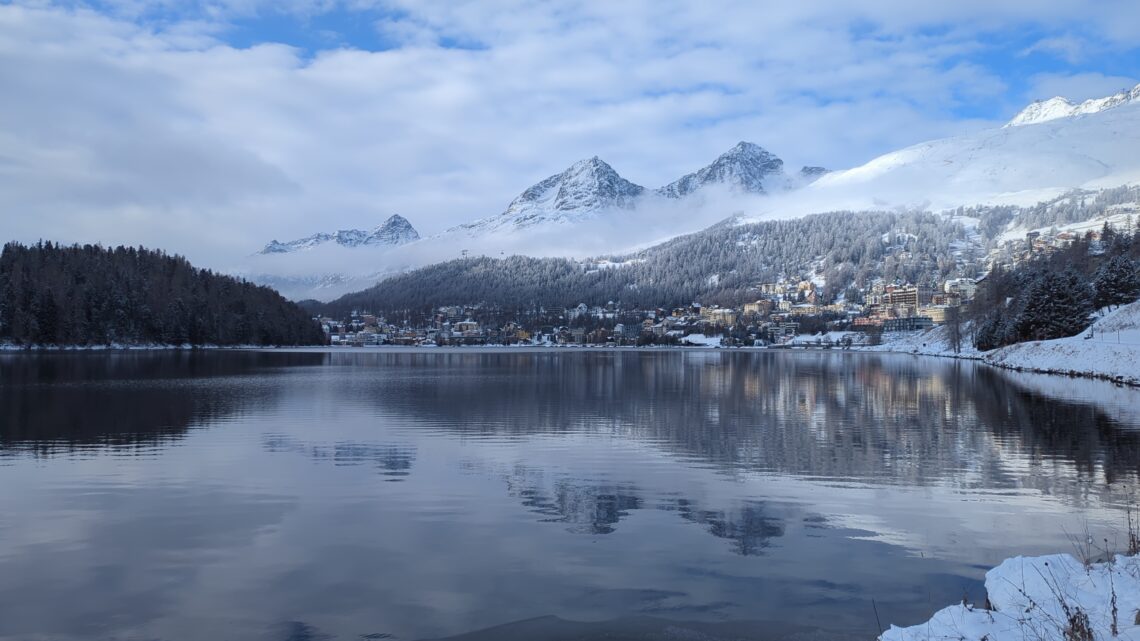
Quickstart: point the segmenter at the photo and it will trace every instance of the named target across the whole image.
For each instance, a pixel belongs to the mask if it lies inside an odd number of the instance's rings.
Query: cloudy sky
[[[522,189],[584,157],[599,155],[633,182],[654,188],[706,163],[741,139],[757,142],[791,165],[855,166],[899,146],[1001,124],[1029,101],[1062,94],[1077,99],[1110,94],[1140,81],[1140,3],[1133,0],[916,2],[912,0],[757,2],[458,0],[212,0],[114,0],[105,2],[17,2],[0,5],[0,239],[144,244],[184,254],[204,265],[221,266],[275,238],[285,240],[323,230],[373,226],[399,212],[426,234],[501,211]]]

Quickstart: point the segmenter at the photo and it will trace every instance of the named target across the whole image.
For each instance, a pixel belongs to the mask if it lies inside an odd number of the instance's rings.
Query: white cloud
[[[1071,63],[1076,63],[1082,60],[1088,52],[1089,44],[1082,39],[1068,35],[1040,39],[1022,51],[1022,55],[1029,55],[1035,53],[1045,53],[1055,55]]]
[[[895,1],[794,3],[517,1],[385,2],[376,5],[400,18],[377,26],[399,48],[375,52],[340,47],[312,53],[273,43],[240,50],[223,43],[228,19],[274,12],[319,15],[330,3],[218,1],[193,5],[125,0],[108,16],[88,10],[16,5],[0,6],[0,207],[0,238],[144,243],[177,251],[206,264],[221,265],[275,237],[285,239],[329,229],[372,226],[393,213],[402,213],[426,234],[498,212],[522,189],[583,157],[601,155],[630,180],[653,188],[704,164],[742,138],[756,142],[783,157],[793,169],[801,163],[845,167],[900,146],[985,125],[954,116],[956,106],[1005,101],[1006,83],[997,73],[962,59],[980,47],[978,36],[1028,21],[1059,29],[1080,18],[1105,32],[1106,46],[1129,40],[1107,22],[1134,20],[1137,9],[1120,2],[1092,15],[1079,3],[993,2],[919,3]],[[469,48],[440,48],[443,41],[461,42]]]

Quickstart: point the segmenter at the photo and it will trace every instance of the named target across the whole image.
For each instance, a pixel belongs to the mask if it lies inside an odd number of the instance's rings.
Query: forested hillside
[[[504,308],[565,307],[586,303],[620,302],[629,307],[668,307],[694,302],[736,304],[758,298],[757,284],[784,278],[823,277],[826,297],[834,298],[851,285],[878,277],[916,282],[944,277],[960,269],[973,273],[982,268],[968,250],[969,231],[949,218],[925,212],[834,212],[797,219],[740,224],[732,220],[633,254],[604,257],[593,261],[515,256],[504,258],[476,257],[445,262],[386,279],[370,289],[340,298],[324,308],[335,315],[358,308],[377,311],[418,310],[444,305],[481,304]]]
[[[30,246],[8,243],[0,254],[0,342],[28,345],[182,344],[203,345],[294,345],[323,343],[323,334],[306,312],[271,289],[193,267],[186,259],[140,248],[55,245],[49,242]]]
[[[1030,206],[999,205],[960,207],[952,212],[957,216],[965,216],[979,219],[979,230],[992,245],[998,241],[1002,233],[1010,226],[1019,230],[1030,230],[1076,223],[1105,217],[1113,213],[1115,207],[1140,204],[1140,186],[1126,185],[1118,187],[1093,191],[1076,189],[1050,200],[1042,201]]]
[[[1076,335],[1089,326],[1091,313],[1096,309],[1129,303],[1140,298],[1140,230],[1113,230],[1106,225],[1095,242],[1087,234],[1062,250],[1043,255],[1009,270],[995,269],[984,280],[971,307],[972,314],[979,320],[974,343],[980,349],[987,350],[1023,341],[1056,339]]]

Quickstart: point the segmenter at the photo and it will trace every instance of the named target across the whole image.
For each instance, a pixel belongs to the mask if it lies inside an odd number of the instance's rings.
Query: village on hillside
[[[418,316],[406,312],[397,320],[363,310],[353,311],[348,318],[317,317],[331,346],[426,345],[580,345],[639,346],[664,345],[735,346],[780,346],[792,343],[796,336],[847,332],[842,339],[820,339],[821,346],[877,345],[884,333],[917,332],[943,325],[959,326],[965,320],[982,278],[954,277],[935,283],[888,283],[878,279],[863,291],[850,289],[836,300],[824,301],[822,284],[816,280],[799,279],[757,284],[758,299],[734,307],[699,304],[669,309],[626,308],[612,301],[552,310],[543,309],[503,310],[480,305],[444,306]],[[1054,230],[1029,232],[1023,239],[1006,244],[990,264],[1008,268],[1062,249],[1083,238],[1096,244],[1103,231]]]

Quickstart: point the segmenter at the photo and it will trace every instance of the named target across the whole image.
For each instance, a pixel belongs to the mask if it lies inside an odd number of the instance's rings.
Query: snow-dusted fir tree
[[[1131,302],[1140,297],[1140,274],[1135,263],[1127,257],[1122,255],[1117,255],[1108,259],[1096,272],[1094,280],[1094,302],[1096,307],[1115,306]]]
[[[1039,275],[1030,285],[1025,306],[1018,318],[1017,331],[1022,340],[1045,340],[1075,335],[1087,327],[1092,308],[1092,299],[1089,286],[1085,278],[1073,269],[1067,269],[1062,272],[1046,271]]]

